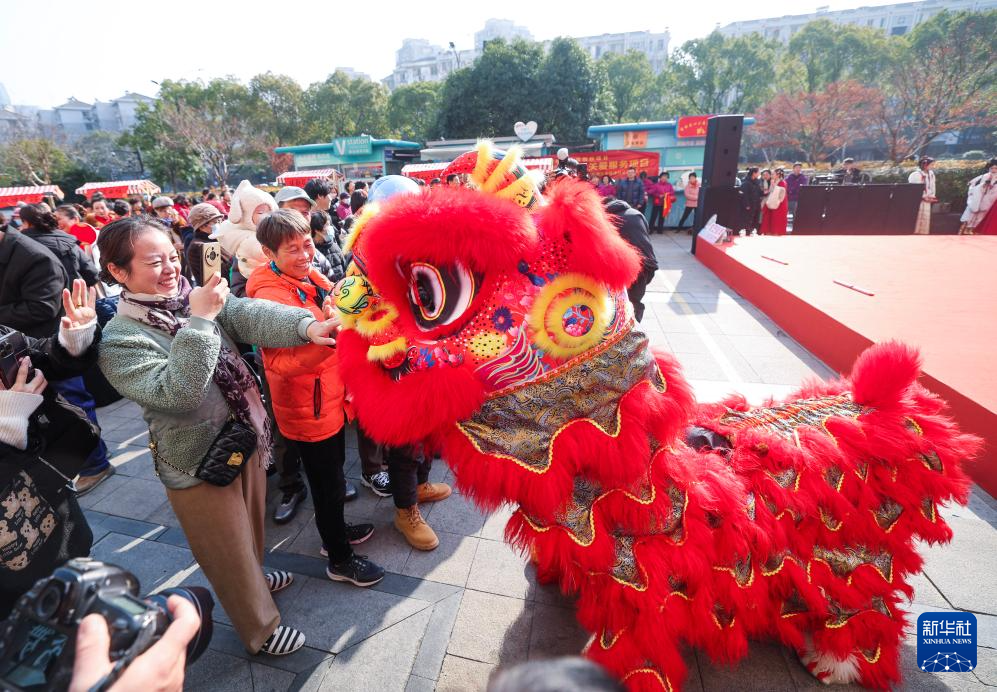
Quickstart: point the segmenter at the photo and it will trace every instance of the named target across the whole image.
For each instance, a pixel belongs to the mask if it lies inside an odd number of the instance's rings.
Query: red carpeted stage
[[[847,373],[856,355],[872,343],[896,338],[919,347],[924,358],[923,384],[947,399],[961,427],[988,440],[982,459],[967,469],[971,476],[992,495],[997,496],[997,237],[969,236],[790,236],[737,238],[733,244],[714,246],[704,242],[697,243],[697,258],[740,295],[752,302],[792,337],[833,368]]]

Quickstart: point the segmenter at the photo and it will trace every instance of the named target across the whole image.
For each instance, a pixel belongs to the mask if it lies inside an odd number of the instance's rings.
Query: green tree
[[[544,94],[536,119],[546,131],[555,134],[558,140],[568,143],[587,143],[587,127],[608,117],[611,111],[612,96],[603,73],[573,38],[558,38],[554,40],[540,68],[538,78]]]
[[[651,119],[659,110],[659,103],[656,79],[646,55],[640,51],[631,50],[624,54],[614,53],[605,54],[599,61],[599,66],[604,73],[612,97],[609,115],[612,122],[630,122]]]
[[[668,62],[659,81],[659,87],[666,96],[664,106],[665,110],[676,115],[751,112],[767,101],[773,92],[776,72],[775,66],[780,53],[780,45],[755,35],[736,37],[726,37],[715,31],[705,38],[688,41],[675,51]]]
[[[446,79],[441,94],[437,131],[440,136],[451,138],[470,138],[510,132],[515,121],[537,120],[547,100],[547,85],[540,83],[539,72],[544,59],[543,49],[540,44],[518,40],[509,45],[503,40],[494,40],[487,43],[482,54],[472,66],[451,73]]]
[[[108,131],[95,131],[88,134],[73,144],[69,151],[72,158],[81,166],[90,170],[102,180],[111,180],[131,178],[142,176],[140,157],[132,147],[122,146],[120,137]]]
[[[251,123],[258,131],[265,134],[277,146],[299,144],[304,128],[305,94],[300,85],[293,79],[285,75],[276,75],[269,71],[253,77],[249,83],[249,94],[252,106]]]
[[[227,183],[231,174],[243,166],[257,165],[265,159],[269,145],[267,133],[262,133],[253,126],[252,119],[257,107],[249,89],[232,77],[215,79],[208,83],[164,80],[161,85],[160,94],[155,110],[167,128],[191,151],[196,153],[217,182]]]
[[[49,185],[70,171],[74,166],[73,161],[67,153],[51,139],[38,138],[15,139],[0,147],[0,178],[6,185]]]
[[[303,139],[312,142],[326,142],[336,137],[368,134],[377,137],[388,133],[388,91],[383,85],[361,78],[350,79],[344,72],[338,70],[323,81],[311,84],[304,94],[306,128]]]
[[[886,144],[891,160],[898,161],[916,155],[939,134],[972,127],[997,126],[997,53],[994,49],[994,41],[997,36],[997,9],[985,12],[941,12],[920,25],[895,48],[879,106],[872,113]]]
[[[799,76],[803,82],[792,86],[794,91],[802,90],[808,93],[815,93],[824,89],[831,84],[845,80],[854,80],[868,85],[882,82],[890,57],[890,42],[879,30],[868,27],[836,24],[826,19],[819,19],[808,23],[789,40],[787,57],[789,62],[797,62],[801,68]]]
[[[185,142],[174,136],[167,124],[161,116],[161,109],[169,105],[158,101],[152,109],[146,104],[140,104],[137,113],[137,122],[133,129],[120,137],[119,145],[137,152],[141,160],[143,168],[147,169],[154,180],[164,186],[169,183],[170,189],[177,191],[181,183],[194,183],[199,186],[205,180],[205,170],[200,158]]]
[[[388,104],[388,122],[391,132],[402,139],[416,141],[425,141],[435,136],[435,129],[438,116],[440,97],[442,86],[441,82],[420,82],[413,84],[400,86],[391,92]]]

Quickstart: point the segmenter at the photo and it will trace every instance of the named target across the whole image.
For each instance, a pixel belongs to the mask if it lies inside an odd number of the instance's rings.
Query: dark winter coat
[[[7,500],[0,509],[0,532],[7,536],[0,551],[0,619],[6,617],[16,600],[39,579],[48,575],[58,565],[70,558],[88,555],[92,544],[92,533],[72,491],[67,486],[87,460],[81,450],[93,449],[99,442],[99,430],[78,407],[71,405],[49,386],[43,393],[43,402],[29,418],[27,447],[23,451],[0,441],[0,499]],[[57,336],[42,339],[26,338],[33,367],[39,369],[50,382],[80,375],[96,363],[100,330],[98,326],[91,348],[75,359],[58,342]],[[0,325],[0,336],[14,330]]]
[[[67,287],[69,278],[66,270],[58,258],[44,246],[19,232],[6,232],[0,240],[0,323],[34,337],[47,337],[56,333],[62,313],[62,290]]]
[[[88,286],[95,286],[98,282],[98,271],[91,258],[84,253],[76,238],[60,230],[45,231],[40,229],[32,228],[21,231],[24,235],[45,246],[59,259],[66,271],[70,282],[78,278],[83,279]]]
[[[619,219],[618,230],[621,236],[631,244],[642,256],[643,274],[648,273],[652,275],[658,269],[658,265],[649,235],[647,222],[645,216],[639,211],[633,208],[623,200],[613,200],[606,205],[606,211]]]
[[[344,277],[347,265],[347,262],[338,244],[331,239],[323,243],[316,243],[316,248],[323,257],[328,261],[329,265],[328,269],[325,267],[319,267],[334,285]]]

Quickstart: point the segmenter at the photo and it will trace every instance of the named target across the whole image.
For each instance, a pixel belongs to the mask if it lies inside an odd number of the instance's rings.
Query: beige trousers
[[[930,225],[932,204],[928,202],[922,202],[919,207],[914,233],[915,234],[930,234]]]
[[[190,488],[179,490],[167,489],[167,496],[186,536],[192,552],[230,618],[241,641],[249,653],[256,654],[280,622],[280,615],[269,591],[261,568],[264,548],[264,526],[266,479],[265,472],[254,453],[239,477],[228,486],[220,487],[205,482]]]

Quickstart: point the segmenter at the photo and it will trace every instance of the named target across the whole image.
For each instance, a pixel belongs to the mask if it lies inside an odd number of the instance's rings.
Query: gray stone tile
[[[312,670],[324,663],[331,662],[333,655],[328,652],[312,648],[307,641],[305,646],[292,655],[282,656],[250,655],[244,648],[232,627],[223,623],[215,622],[213,635],[209,647],[213,650],[219,651],[235,657],[260,662],[267,666],[289,672],[295,675]]]
[[[431,612],[427,609],[416,613],[339,653],[333,661],[323,682],[323,687],[360,692],[381,692],[404,689],[409,680],[411,668],[424,632],[430,620]]]
[[[81,508],[85,510],[94,509],[96,505],[109,495],[126,484],[130,478],[123,475],[115,475],[106,479],[86,494],[77,498]]]
[[[131,420],[122,422],[110,430],[102,432],[102,436],[106,442],[122,443],[142,445],[147,444],[148,425],[143,419],[138,418]],[[135,442],[143,437],[144,434],[147,437],[141,442]]]
[[[746,657],[733,667],[711,662],[703,652],[696,651],[703,682],[704,690],[755,690],[769,692],[773,690],[794,689],[794,682],[780,646],[770,643],[751,642]]]
[[[116,487],[100,501],[93,505],[93,509],[109,514],[140,520],[147,520],[150,516],[166,499],[165,488],[159,481],[155,481],[132,477],[121,477],[127,479],[120,486]],[[105,483],[115,480],[116,476],[108,479]]]
[[[441,502],[434,503],[430,525],[437,531],[445,531],[450,533],[471,536],[478,535],[486,520],[486,515],[474,505],[468,497],[455,493]]]
[[[464,594],[454,627],[447,653],[485,663],[508,665],[526,660],[529,653],[529,635],[532,622],[533,604],[519,599],[468,590]]]
[[[573,609],[558,607],[537,603],[534,607],[529,653],[530,660],[537,659],[579,655],[590,637],[589,633],[580,626],[575,617]]]
[[[534,570],[525,558],[519,554],[507,543],[482,539],[478,545],[467,581],[467,588],[522,599],[528,598],[531,588],[536,582]]]
[[[363,486],[358,486],[358,495],[357,499],[345,505],[344,512],[348,521],[371,521],[388,517],[393,517],[394,507],[392,498],[381,498]]]
[[[101,527],[109,532],[113,532],[139,538],[155,540],[166,530],[164,526],[154,523],[110,515],[106,515],[104,520],[101,523]]]
[[[282,609],[283,620],[304,632],[310,645],[337,654],[350,646],[371,636],[430,606],[427,602],[372,590],[359,589],[355,586],[310,578],[305,578],[298,597]]]
[[[676,355],[682,367],[684,376],[689,379],[695,379],[719,381],[725,381],[727,377],[724,370],[712,355],[708,353],[683,353]]]
[[[505,527],[515,510],[514,506],[510,504],[504,504],[498,509],[488,515],[479,533],[482,538],[499,541],[504,541],[504,537]]]
[[[412,668],[412,674],[434,680],[438,678],[447,649],[450,637],[459,609],[462,597],[462,593],[455,593],[434,605],[428,624]]]
[[[155,540],[179,547],[189,548],[189,543],[182,529],[178,527],[169,527],[157,536]]]
[[[923,549],[922,553],[925,559],[924,572],[952,605],[956,608],[997,615],[997,581],[992,570],[987,570],[986,576],[972,566],[980,565],[981,556],[997,556],[997,529],[974,517],[948,516],[948,522],[954,533],[953,541],[949,545],[930,546]]]
[[[139,579],[141,595],[147,594],[158,590],[175,577],[189,568],[195,562],[189,550],[156,542],[110,532],[99,543],[95,544],[91,552],[93,557],[107,563],[119,566],[133,573]]]
[[[405,692],[433,692],[436,688],[436,684],[435,680],[431,680],[414,675],[410,675],[405,687]]]
[[[913,602],[925,606],[950,610],[951,606],[939,591],[923,573],[917,573],[909,577],[909,583],[914,587],[915,591]]]
[[[437,692],[482,692],[486,689],[490,675],[498,667],[494,664],[489,664],[452,655],[446,655],[441,672],[435,688]]]
[[[437,603],[456,594],[460,595],[463,591],[462,587],[434,582],[395,573],[388,572],[383,580],[372,588],[376,590],[425,601],[429,603]]]
[[[146,521],[169,527],[175,527],[179,528],[180,524],[174,513],[168,500],[162,503],[157,507],[146,517]]]
[[[978,647],[977,654],[977,666],[973,673],[981,683],[991,686],[997,686],[997,649]]]
[[[281,550],[287,551],[289,547],[306,526],[314,527],[314,512],[303,509],[299,510],[289,523],[277,524],[272,521],[272,511],[268,507],[266,511],[265,528],[265,546],[268,551]]]
[[[252,692],[284,692],[289,689],[293,683],[295,678],[295,674],[290,672],[284,671],[261,663],[253,662],[250,665],[252,676]]]
[[[115,467],[118,474],[142,478],[159,482],[151,456],[150,450],[146,447],[129,445],[116,451],[110,460]]]
[[[401,573],[407,575],[458,586],[462,586],[466,583],[479,539],[475,537],[466,536],[436,531],[440,543],[438,547],[431,551],[411,550]]]
[[[807,378],[827,375],[830,371],[816,363],[807,363],[798,359],[774,358],[758,358],[750,358],[751,365],[763,383],[797,385]],[[814,369],[820,367],[825,372],[819,372]]]
[[[208,649],[199,659],[190,666],[186,672],[184,688],[190,690],[210,690],[214,692],[243,692],[254,689],[254,683],[251,665],[249,661],[214,650]],[[288,689],[285,685],[281,690]]]

